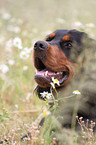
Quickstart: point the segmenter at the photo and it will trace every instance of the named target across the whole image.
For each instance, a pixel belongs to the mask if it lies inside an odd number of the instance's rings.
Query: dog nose
[[[40,50],[44,50],[48,49],[48,46],[46,42],[42,41],[37,41],[34,45],[34,49],[37,50],[37,49]]]

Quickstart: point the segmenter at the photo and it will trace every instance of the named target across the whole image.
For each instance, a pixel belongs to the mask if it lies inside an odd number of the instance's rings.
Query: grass
[[[36,85],[34,79],[35,71],[32,58],[32,50],[28,54],[28,58],[20,58],[20,54],[26,47],[32,49],[35,41],[40,39],[44,39],[47,34],[52,31],[56,29],[70,29],[75,28],[81,30],[83,30],[89,34],[92,38],[96,38],[96,23],[95,18],[96,8],[95,10],[96,5],[96,1],[94,0],[79,1],[75,0],[74,1],[70,0],[66,1],[59,0],[39,0],[41,1],[33,0],[23,0],[19,1],[11,0],[0,1],[0,64],[6,64],[8,70],[3,72],[4,67],[0,69],[0,138],[3,142],[3,144],[7,144],[7,140],[9,144],[22,144],[20,145],[29,144],[44,144],[46,141],[46,145],[52,143],[50,144],[55,144],[55,138],[50,138],[50,133],[51,123],[49,128],[46,132],[42,127],[43,133],[40,134],[40,130],[38,128],[38,123],[40,119],[40,114],[46,110],[46,103],[38,99],[38,97],[33,92]],[[17,48],[19,47],[14,46],[13,41],[15,37],[19,37],[22,41],[22,49]],[[19,139],[26,134],[28,134],[28,138],[26,138],[22,141]],[[74,139],[70,134],[70,144]],[[75,144],[77,144],[77,137],[75,135]],[[68,137],[69,132],[65,131],[66,136]],[[13,64],[8,62],[13,59]],[[83,25],[77,25],[81,23]],[[31,133],[31,138],[29,137]],[[79,145],[83,143],[78,143]],[[45,133],[45,136],[42,135]],[[74,140],[73,143],[74,145]]]

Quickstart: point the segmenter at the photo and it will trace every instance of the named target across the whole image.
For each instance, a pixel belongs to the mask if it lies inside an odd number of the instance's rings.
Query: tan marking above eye
[[[51,38],[53,38],[55,35],[55,33],[52,33],[48,36]]]
[[[63,35],[63,40],[65,41],[69,41],[70,40],[70,36],[69,35],[65,35],[64,37]]]

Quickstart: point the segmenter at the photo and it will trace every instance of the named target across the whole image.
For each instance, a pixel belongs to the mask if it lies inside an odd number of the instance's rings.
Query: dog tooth
[[[55,74],[59,75],[63,73],[62,72],[58,72]]]
[[[57,72],[58,75],[61,73]]]
[[[55,72],[55,76],[56,74],[59,75],[63,73],[64,72]]]
[[[62,74],[62,72],[59,72],[59,74]]]
[[[47,70],[44,74],[46,77],[48,75],[48,71]]]

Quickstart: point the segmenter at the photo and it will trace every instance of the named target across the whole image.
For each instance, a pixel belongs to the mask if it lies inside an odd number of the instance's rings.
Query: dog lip
[[[45,77],[41,75],[42,76],[38,75],[35,75],[35,80],[39,86],[43,88],[51,86],[50,85],[50,80]]]
[[[65,71],[67,72],[63,72],[63,78],[58,82],[61,84],[65,83],[63,82],[66,81],[69,75],[69,72]],[[65,73],[65,74],[64,75],[64,73]]]
[[[51,84],[50,84],[52,81],[52,77],[53,77],[59,81],[60,86],[56,85],[54,86],[59,87],[63,85],[63,84],[67,79],[69,75],[68,69],[66,72],[66,70],[64,71],[65,70],[59,71],[53,71],[49,68],[47,68],[40,58],[36,57],[35,58],[35,66],[37,70],[36,71],[35,80],[39,86],[44,88],[45,87],[51,87]]]
[[[40,71],[45,69],[46,67],[39,57],[35,57],[34,64],[36,68],[36,69]]]
[[[56,80],[57,78],[60,84],[60,86],[56,85],[56,87],[59,87],[67,80],[68,76],[69,73],[66,71],[55,72],[49,71],[46,67],[46,69],[40,71],[36,70],[35,80],[38,84],[39,86],[44,87],[51,87],[50,83],[52,82],[52,77],[56,78]]]

